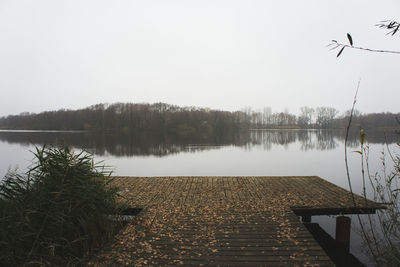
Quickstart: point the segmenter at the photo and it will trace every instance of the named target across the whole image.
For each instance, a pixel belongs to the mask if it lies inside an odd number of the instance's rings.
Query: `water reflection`
[[[91,151],[97,155],[128,156],[163,156],[185,152],[195,152],[213,149],[231,145],[242,147],[248,151],[255,147],[260,147],[265,150],[269,150],[274,146],[282,146],[287,149],[290,144],[299,143],[301,151],[318,150],[334,150],[339,144],[344,142],[345,132],[341,130],[252,130],[250,131],[241,131],[224,133],[219,135],[186,135],[174,134],[163,132],[143,132],[131,134],[117,134],[107,133],[97,134],[77,132],[48,132],[0,131],[0,141],[25,145],[37,145],[52,144],[57,145],[66,144],[73,147],[82,148]],[[366,133],[368,142],[371,143],[395,143],[396,137],[395,132],[371,131]],[[358,131],[352,131],[348,140],[349,147],[355,147],[359,146],[359,135]]]

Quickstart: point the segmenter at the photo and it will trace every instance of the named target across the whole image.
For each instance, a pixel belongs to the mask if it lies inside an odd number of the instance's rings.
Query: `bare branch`
[[[375,25],[376,26],[380,28],[389,30],[390,31],[386,34],[388,35],[392,35],[392,36],[399,32],[400,35],[400,23],[396,21],[392,20],[384,20],[386,21],[381,21],[381,22]]]
[[[337,57],[339,57],[342,53],[345,48],[349,48],[354,49],[366,51],[370,52],[381,53],[400,54],[400,51],[387,50],[381,49],[374,49],[356,46],[353,45],[353,40],[352,36],[348,33],[347,34],[347,38],[349,42],[349,44],[345,44],[337,41],[338,40],[332,40],[328,47],[331,47],[330,51],[335,49],[340,48]],[[394,36],[397,32],[400,36],[400,23],[396,21],[392,20],[384,20],[374,26],[376,26],[380,28],[389,30],[390,31],[386,34]]]
[[[373,49],[361,47],[348,45],[343,43],[341,43],[335,40],[332,40],[332,44],[331,42],[328,46],[335,46],[329,50],[333,50],[339,48],[341,49],[346,48],[361,50],[370,52],[383,53],[400,54],[400,51],[386,50]]]

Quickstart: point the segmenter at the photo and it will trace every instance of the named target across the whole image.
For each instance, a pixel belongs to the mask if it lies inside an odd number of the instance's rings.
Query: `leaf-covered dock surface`
[[[333,263],[299,220],[294,211],[310,214],[330,213],[373,212],[379,205],[356,195],[356,208],[349,192],[318,177],[116,177],[114,183],[120,188],[122,197],[133,207],[143,208],[142,212],[117,237],[114,243],[96,256],[90,264],[99,265],[131,265],[240,266],[333,266]]]

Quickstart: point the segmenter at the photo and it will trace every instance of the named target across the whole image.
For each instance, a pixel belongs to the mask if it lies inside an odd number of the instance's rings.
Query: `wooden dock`
[[[355,205],[349,192],[318,177],[116,177],[114,182],[121,189],[120,193],[130,206],[143,208],[142,212],[118,235],[114,243],[90,262],[95,265],[137,265],[234,266],[333,266],[333,263],[301,222],[298,216],[305,216],[331,214],[373,213],[382,206],[357,195]]]

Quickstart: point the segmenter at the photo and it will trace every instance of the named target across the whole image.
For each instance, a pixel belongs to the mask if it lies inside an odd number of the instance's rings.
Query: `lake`
[[[340,130],[251,130],[212,136],[181,135],[156,132],[125,134],[93,134],[85,132],[27,131],[0,131],[0,177],[4,177],[8,169],[18,167],[20,171],[25,171],[32,161],[35,146],[41,146],[45,144],[66,144],[77,150],[84,149],[94,154],[95,161],[111,167],[114,175],[131,176],[290,176],[319,176],[339,186],[348,189],[344,158],[344,144],[345,132]],[[380,170],[382,166],[381,162],[382,152],[388,142],[388,148],[397,149],[395,143],[399,139],[393,132],[374,131],[366,131],[366,137],[370,152],[370,170]],[[353,130],[348,140],[348,159],[354,192],[360,193],[362,188],[360,155],[351,151],[360,150],[359,131]],[[358,228],[355,218],[353,219],[351,251],[363,261],[368,262],[360,249],[360,239],[355,232]],[[313,216],[313,222],[317,222],[329,233],[334,236],[335,229],[334,218],[326,216]]]

